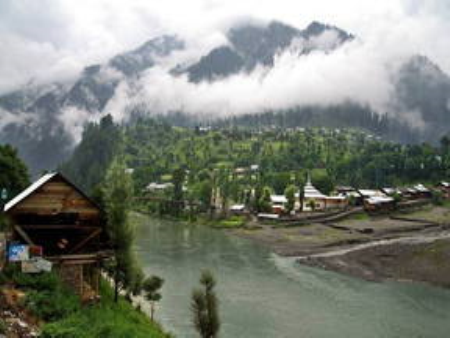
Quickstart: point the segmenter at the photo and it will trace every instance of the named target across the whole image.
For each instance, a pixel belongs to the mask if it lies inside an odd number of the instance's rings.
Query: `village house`
[[[160,192],[168,190],[173,188],[173,183],[169,182],[170,183],[162,183],[152,182],[146,186],[145,190],[151,192]]]
[[[229,209],[232,214],[237,215],[241,215],[245,213],[245,205],[243,204],[235,204],[231,206],[230,207]]]
[[[352,204],[356,206],[359,206],[363,204],[363,198],[355,188],[348,186],[338,186],[336,189],[338,196],[345,197],[348,203],[352,198]]]
[[[309,178],[304,188],[304,192],[303,211],[320,211],[324,211],[330,209],[345,208],[347,205],[347,200],[345,196],[328,196],[322,193],[317,189],[313,186]],[[296,204],[296,209],[299,210],[300,208],[300,200]],[[299,200],[299,194],[296,194],[296,199]]]
[[[437,188],[441,191],[445,198],[450,198],[450,183],[444,181],[439,183]]]
[[[392,197],[398,196],[402,196],[402,194],[401,190],[395,188],[385,187],[387,188],[382,188],[381,191],[386,195]]]
[[[391,211],[395,209],[396,203],[394,198],[387,195],[381,190],[361,189],[357,192],[362,196],[363,200],[364,209],[369,212],[387,212]]]
[[[364,200],[364,201],[370,198],[375,197],[386,197],[386,196],[381,190],[367,189],[359,189],[358,192],[361,195]]]
[[[32,273],[42,271],[55,270],[63,281],[85,300],[94,298],[98,293],[100,269],[104,261],[111,257],[110,245],[100,207],[78,188],[62,175],[58,173],[50,173],[42,177],[6,204],[4,208],[5,214],[9,221],[10,229],[7,235],[8,249],[7,254],[8,264],[21,264],[22,271]]]
[[[414,188],[416,192],[416,197],[420,199],[427,199],[432,197],[432,191],[426,187],[422,184],[418,183],[420,184],[415,185]]]
[[[378,213],[389,212],[395,210],[396,204],[394,198],[387,196],[381,196],[377,195],[368,198],[364,200],[364,209],[368,212],[374,213]]]
[[[283,195],[271,195],[270,198],[271,199],[272,211],[275,214],[281,214],[285,212],[285,206],[287,202],[287,200],[285,196]]]

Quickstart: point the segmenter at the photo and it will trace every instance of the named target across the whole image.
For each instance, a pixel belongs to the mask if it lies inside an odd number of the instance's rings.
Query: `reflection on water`
[[[218,281],[217,291],[220,299],[220,311],[222,322],[221,337],[269,338],[362,337],[448,337],[450,330],[450,292],[442,289],[419,285],[392,283],[379,284],[366,282],[329,272],[298,265],[293,259],[285,259],[272,254],[265,249],[251,242],[206,227],[140,218],[136,250],[147,274],[156,274],[164,278],[163,299],[155,315],[165,328],[175,333],[177,337],[196,337],[191,322],[191,315],[189,309],[191,290],[197,283],[201,270],[207,268],[213,271]]]

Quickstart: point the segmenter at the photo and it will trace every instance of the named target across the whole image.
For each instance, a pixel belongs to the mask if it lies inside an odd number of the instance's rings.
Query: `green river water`
[[[220,338],[317,338],[334,337],[338,338],[401,337],[430,337],[443,338],[450,337],[450,291],[428,286],[403,283],[372,283],[317,269],[301,266],[292,259],[278,257],[259,245],[204,226],[184,224],[150,219],[142,217],[139,222],[136,250],[147,274],[155,274],[164,277],[163,298],[156,312],[157,321],[178,337],[197,337],[191,323],[190,298],[192,288],[197,285],[201,270],[207,268],[213,271],[218,281],[217,291],[220,301],[220,312],[222,323]]]

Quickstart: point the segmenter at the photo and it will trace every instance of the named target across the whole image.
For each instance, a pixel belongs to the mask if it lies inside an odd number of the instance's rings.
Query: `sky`
[[[176,34],[186,40],[194,58],[223,42],[226,29],[238,21],[253,20],[278,20],[302,29],[314,20],[335,25],[355,35],[357,39],[348,46],[337,51],[331,56],[320,54],[300,58],[289,53],[280,55],[273,70],[268,73],[261,69],[244,76],[240,75],[211,85],[194,85],[181,78],[176,80],[158,67],[150,71],[143,80],[143,87],[150,82],[161,90],[144,89],[139,99],[164,110],[184,108],[190,111],[205,113],[220,106],[218,113],[229,111],[243,113],[269,107],[280,108],[294,104],[305,104],[318,102],[335,103],[352,97],[381,111],[386,108],[392,85],[390,67],[397,67],[400,61],[414,54],[425,54],[445,71],[450,73],[450,0],[383,0],[373,1],[351,0],[167,0],[161,1],[131,0],[0,0],[0,95],[29,84],[72,80],[88,65],[103,62],[117,53],[132,49],[153,37],[167,33]],[[124,91],[112,101],[109,110],[119,110],[124,104]],[[280,80],[284,85],[280,89]]]

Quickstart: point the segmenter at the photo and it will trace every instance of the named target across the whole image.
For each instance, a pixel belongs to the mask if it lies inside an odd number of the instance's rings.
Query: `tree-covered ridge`
[[[60,169],[66,176],[71,178],[81,188],[87,191],[91,191],[103,181],[105,174],[114,157],[119,153],[122,142],[122,133],[119,127],[113,121],[109,114],[98,123],[91,123],[86,126],[83,135],[82,140],[75,150],[70,160],[61,166]]]
[[[434,183],[450,176],[450,152],[449,139],[444,137],[440,145],[435,147],[428,144],[414,145],[402,145],[384,141],[370,134],[356,130],[314,128],[270,129],[261,130],[232,128],[186,128],[174,127],[154,119],[139,119],[134,124],[123,127],[114,126],[110,120],[105,128],[106,121],[88,126],[83,140],[71,160],[62,167],[68,175],[83,186],[91,188],[100,182],[111,160],[119,151],[125,154],[128,167],[133,169],[136,192],[141,192],[151,182],[172,182],[174,172],[181,168],[185,171],[187,195],[196,200],[207,199],[210,191],[216,186],[222,185],[222,191],[229,194],[232,200],[242,199],[246,190],[254,188],[255,184],[272,188],[274,192],[282,194],[288,185],[304,182],[306,173],[310,172],[314,183],[327,192],[335,185],[347,184],[362,187],[398,186],[420,181]]]

